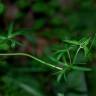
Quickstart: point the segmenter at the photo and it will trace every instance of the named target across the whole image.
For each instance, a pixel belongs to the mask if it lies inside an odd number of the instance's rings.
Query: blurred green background
[[[0,46],[0,52],[26,52],[31,53],[37,57],[38,57],[47,61],[51,61],[46,57],[51,55],[50,49],[54,49],[58,48],[64,45],[61,45],[61,41],[66,39],[73,40],[79,40],[83,37],[87,36],[89,37],[93,37],[96,32],[96,1],[94,0],[0,0],[0,29],[1,35],[3,34],[7,34],[8,27],[11,22],[15,22],[14,27],[14,31],[19,30],[23,31],[24,36],[18,36],[16,39],[23,43],[23,46],[17,46],[16,48],[12,49],[8,49],[6,45]],[[56,78],[56,76],[52,74],[55,72],[55,71],[41,64],[37,64],[39,63],[34,60],[31,60],[25,57],[1,57],[0,60],[0,96],[96,96],[96,62],[96,38],[95,41],[91,50],[92,54],[90,55],[90,59],[86,60],[89,67],[93,69],[93,71],[89,72],[74,72],[68,76],[68,80],[66,84],[63,79],[60,83],[57,83]],[[82,55],[78,56],[78,61],[82,59]],[[15,79],[11,80],[9,80],[11,79],[6,76],[11,76]]]

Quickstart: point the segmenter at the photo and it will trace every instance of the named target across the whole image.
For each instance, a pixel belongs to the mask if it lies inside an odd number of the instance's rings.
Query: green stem
[[[29,54],[25,53],[0,53],[0,56],[25,56],[33,59],[43,64],[51,67],[59,70],[63,70],[63,68],[58,67],[46,62],[39,59]]]

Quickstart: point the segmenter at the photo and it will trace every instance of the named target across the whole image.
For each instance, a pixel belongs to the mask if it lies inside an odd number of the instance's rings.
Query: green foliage
[[[92,64],[91,63],[88,65],[89,61],[96,57],[95,53],[96,41],[96,5],[94,0],[75,0],[71,1],[69,0],[63,3],[61,1],[63,0],[17,0],[13,2],[18,8],[19,11],[17,12],[15,20],[13,20],[17,22],[12,22],[8,27],[8,31],[6,32],[2,32],[0,36],[0,72],[1,76],[0,83],[2,86],[0,84],[0,96],[36,96],[86,96],[90,94],[88,93],[92,94],[89,96],[94,96],[96,95],[95,91],[93,92],[96,88],[95,87],[95,81],[94,77],[96,72],[91,68]],[[38,50],[38,44],[35,43],[39,41],[40,40],[37,40],[39,35],[42,37],[46,38],[48,44],[47,49],[42,50],[45,52],[41,57],[36,55],[36,50]],[[32,22],[31,28],[29,29],[22,29],[21,26],[25,27],[26,25],[25,18],[27,18],[27,13],[30,14],[31,11],[32,19],[29,15],[28,21],[30,26],[30,22]],[[0,15],[4,14],[3,18],[5,19],[6,17],[4,13],[6,8],[5,4],[4,3],[0,3]],[[31,52],[23,51],[22,49],[26,48],[24,47],[32,48]],[[28,45],[22,40],[22,37],[27,39]],[[91,74],[87,79],[87,77],[85,73]],[[4,20],[5,25],[10,21]],[[18,40],[19,35],[23,44]],[[92,88],[89,88],[90,84],[91,82],[92,84]],[[23,62],[22,60],[22,58],[25,58]],[[95,67],[95,63],[94,66],[94,70],[96,70]],[[0,32],[2,31],[1,27]],[[7,28],[4,28],[4,30],[7,29]],[[95,61],[96,60],[92,61],[94,63]],[[25,64],[21,64],[22,62]],[[92,78],[92,80],[89,79]],[[86,88],[87,85],[88,88]],[[34,19],[33,21],[31,20]],[[39,46],[42,47],[44,46]]]
[[[80,64],[81,64],[83,63],[79,61],[78,64],[77,65],[76,59],[77,61],[78,55],[79,55],[81,51],[79,50],[83,49],[85,54],[84,58],[86,58],[86,55],[87,57],[89,51],[86,50],[88,50],[88,46],[90,39],[88,38],[84,38],[78,41],[66,40],[64,40],[65,44],[68,43],[69,45],[65,47],[64,46],[62,51],[62,49],[57,50],[54,54],[53,56],[49,56],[47,57],[51,60],[49,61],[48,62],[37,58],[32,55],[25,53],[19,52],[15,53],[17,52],[9,53],[0,53],[0,56],[25,56],[30,58],[35,61],[40,63],[41,64],[45,65],[46,67],[48,66],[50,68],[55,70],[57,72],[55,73],[57,76],[57,81],[59,84],[62,79],[63,76],[65,82],[67,82],[68,78],[68,77],[70,74],[70,73],[78,71],[77,72],[87,71],[91,71],[91,69],[86,67],[78,66],[79,63]],[[16,82],[16,85],[13,86],[17,86],[17,89],[14,90],[17,90],[19,86],[21,88],[30,94],[33,94],[35,96],[44,96],[37,91],[39,90],[36,90],[30,86],[22,82],[20,82],[14,79],[13,74],[14,76],[14,69],[13,72],[11,68],[11,71],[10,68],[9,66],[8,69],[9,70],[8,74],[4,75],[3,77],[8,79],[4,79],[3,82],[8,82],[6,83],[13,82],[15,84]],[[18,33],[19,31],[17,33],[13,33],[13,23],[11,24],[10,25],[8,29],[8,35],[6,36],[1,36],[1,40],[3,43],[3,40],[7,42],[10,42],[11,41],[10,45],[9,44],[10,43],[5,43],[12,47],[13,48],[12,44],[14,43],[14,39],[13,38],[21,34],[23,35],[22,33]],[[27,72],[30,72],[30,68],[29,69],[28,67]],[[1,50],[5,50],[5,48],[1,47],[3,49]],[[72,52],[76,52],[74,53],[71,55]],[[18,69],[17,72],[20,72]],[[14,46],[18,46],[16,45],[14,44]],[[25,70],[21,71],[21,72],[25,72],[23,71]],[[17,39],[16,42],[18,42]],[[5,46],[4,46],[4,47],[8,48]],[[38,69],[37,67],[36,71]],[[1,45],[3,46],[2,43]],[[9,48],[8,50],[10,50]],[[73,54],[73,58],[72,56]],[[22,70],[21,68],[20,70]],[[76,46],[73,46],[74,45]],[[53,62],[50,62],[51,61]],[[9,81],[6,81],[7,80]]]

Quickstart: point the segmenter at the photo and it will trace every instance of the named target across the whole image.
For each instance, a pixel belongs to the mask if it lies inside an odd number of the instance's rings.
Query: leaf
[[[78,41],[80,42],[78,43],[81,43],[85,42],[87,38],[85,37],[84,37]]]
[[[57,78],[57,82],[60,82],[61,78],[62,78],[64,73],[62,72],[64,71],[61,71],[58,76]]]
[[[13,30],[14,22],[13,22],[9,25],[8,32],[8,38],[10,38],[12,34]]]
[[[61,49],[56,49],[56,53],[55,51],[54,55],[67,52],[69,50],[71,50],[75,47],[71,47],[67,48]]]
[[[75,45],[80,45],[78,41],[72,40],[74,41],[70,40],[64,40],[64,42]]]
[[[84,38],[80,41],[82,43],[80,45],[81,48],[83,48],[85,56],[87,56],[88,53],[89,52],[89,50],[87,46],[89,44],[90,38]],[[81,41],[82,41],[82,42]]]
[[[65,72],[67,71],[65,69],[61,71],[60,70],[59,74],[57,78],[57,82],[60,82],[61,78],[62,80],[62,78],[64,74],[64,79],[66,79]]]
[[[67,78],[66,73],[68,68],[67,67],[62,70],[63,71],[58,72],[59,74],[57,78],[57,82],[60,82],[61,79],[65,79],[63,80],[67,81]]]
[[[12,34],[11,33],[11,38],[14,37],[15,37],[19,35],[23,35],[24,34],[20,32],[16,32]]]
[[[32,29],[20,29],[22,30],[18,30],[11,34],[11,37],[15,37],[21,35],[26,36],[26,33],[28,36],[29,32],[32,32]]]
[[[67,65],[67,61],[65,56],[63,56],[63,60],[65,65]]]
[[[56,49],[59,50],[55,52],[54,55],[66,52],[68,50],[66,49],[62,50],[64,49],[60,50]]]
[[[89,50],[85,45],[84,50],[84,51],[86,57],[87,55],[89,51]]]
[[[60,63],[58,60],[51,56],[47,56],[50,60],[58,64],[59,63]]]
[[[12,41],[11,46],[13,48],[17,47],[16,46],[16,42],[14,41]]]
[[[71,51],[67,50],[68,57],[71,65],[72,62],[70,52]]]
[[[81,67],[75,66],[70,67],[75,70],[82,71],[93,71],[89,68]]]
[[[85,37],[83,40],[85,41],[82,41],[80,45],[83,47],[83,46],[87,46],[89,44],[90,38],[88,38],[86,39]],[[85,39],[85,40],[84,40]]]
[[[59,55],[58,53],[57,60],[61,60],[60,59],[64,54],[65,53],[60,53]]]

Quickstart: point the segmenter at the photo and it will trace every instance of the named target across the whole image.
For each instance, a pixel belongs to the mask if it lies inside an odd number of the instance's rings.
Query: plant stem
[[[25,53],[0,53],[0,56],[25,56],[33,59],[43,64],[51,67],[59,70],[63,70],[63,68],[58,67],[46,62],[39,59],[29,54]]]

